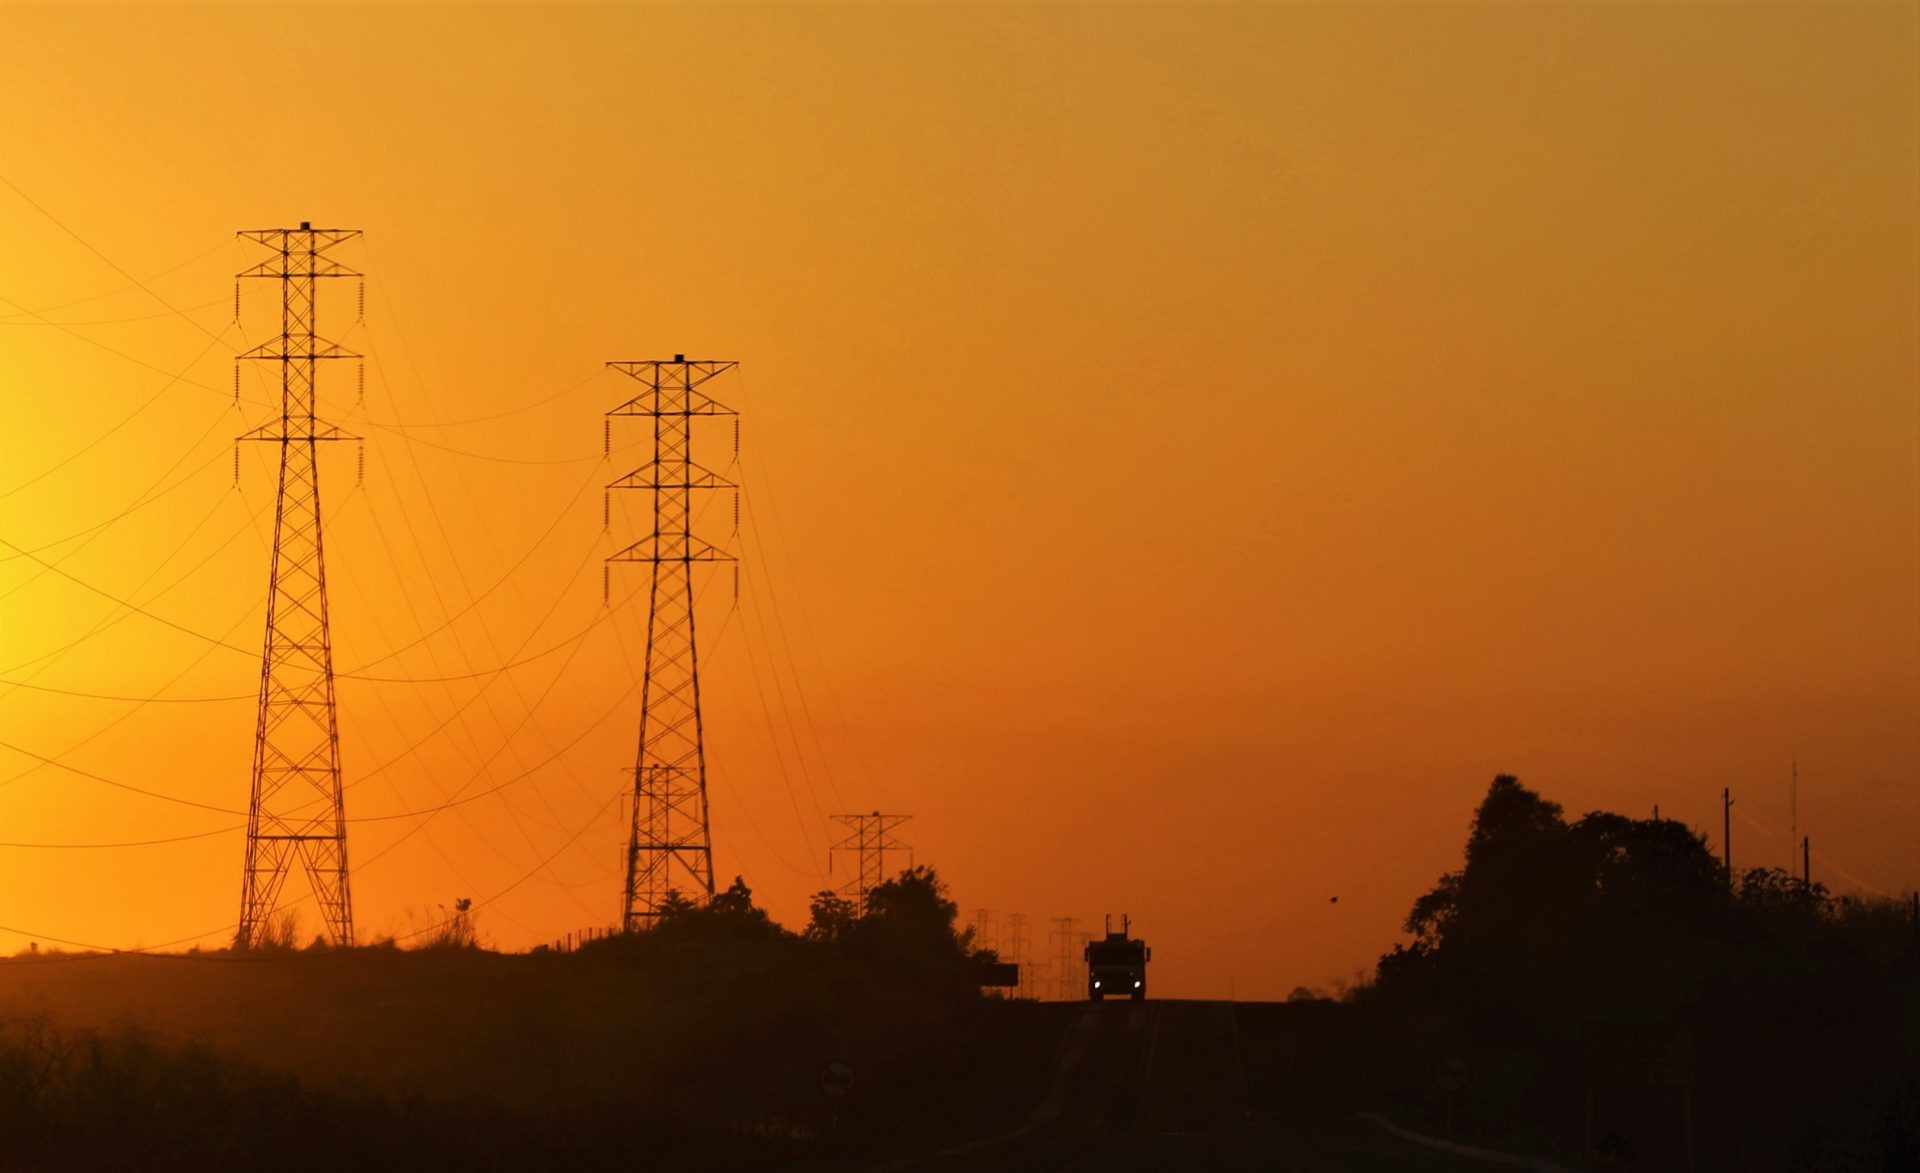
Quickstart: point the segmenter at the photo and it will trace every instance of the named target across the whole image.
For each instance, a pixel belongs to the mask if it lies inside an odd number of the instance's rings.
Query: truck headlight
[[[1096,979],[1093,984],[1095,988],[1100,988],[1101,982]]]
[[[1140,980],[1136,980],[1133,984],[1134,988],[1139,988],[1142,986],[1142,982]]]

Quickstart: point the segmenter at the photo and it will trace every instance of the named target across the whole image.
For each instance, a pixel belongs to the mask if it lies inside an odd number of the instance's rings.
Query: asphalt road
[[[1397,1139],[1347,1109],[1329,1105],[1306,1088],[1277,1106],[1256,1104],[1248,1091],[1239,1022],[1231,1002],[1091,1003],[1080,1009],[1057,1054],[1048,1092],[1025,1124],[1007,1134],[882,1167],[892,1173],[956,1173],[963,1170],[1080,1173],[1146,1170],[1279,1171],[1286,1173],[1463,1173],[1497,1168]]]

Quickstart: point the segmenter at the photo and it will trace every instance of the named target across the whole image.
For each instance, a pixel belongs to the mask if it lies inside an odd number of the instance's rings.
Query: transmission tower
[[[607,562],[643,563],[651,567],[648,631],[623,908],[623,927],[629,932],[652,926],[670,892],[709,901],[714,891],[694,608],[693,564],[734,561],[732,555],[692,534],[691,500],[694,490],[737,489],[735,483],[697,464],[692,457],[694,418],[736,415],[697,388],[737,365],[735,361],[691,361],[678,354],[673,359],[608,363],[646,388],[607,415],[651,420],[654,453],[651,462],[610,483],[608,489],[644,489],[652,494],[653,528],[649,534],[610,557]]]
[[[236,357],[278,365],[282,396],[279,415],[237,439],[278,445],[279,473],[240,916],[234,943],[242,949],[253,945],[279,906],[289,872],[303,871],[320,910],[325,936],[336,945],[352,945],[353,933],[333,666],[323,549],[317,446],[322,442],[357,439],[316,417],[317,378],[322,362],[361,357],[317,334],[319,284],[322,279],[361,277],[331,254],[361,234],[358,230],[316,229],[304,221],[299,227],[239,232],[238,237],[266,248],[267,258],[236,276],[281,282],[281,326],[278,334]]]
[[[907,845],[892,834],[894,829],[911,819],[911,815],[882,813],[876,810],[868,814],[836,815],[832,819],[849,830],[829,848],[829,871],[835,854],[850,853],[856,856],[856,873],[840,890],[864,913],[869,892],[886,879],[885,856],[888,851],[908,850]]]

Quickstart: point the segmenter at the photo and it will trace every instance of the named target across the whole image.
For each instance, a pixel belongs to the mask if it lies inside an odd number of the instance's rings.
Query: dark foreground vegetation
[[[1063,1007],[982,998],[976,952],[935,875],[915,868],[875,890],[864,913],[823,892],[800,933],[775,925],[739,882],[702,908],[676,900],[656,928],[563,951],[503,955],[477,947],[471,921],[458,921],[429,948],[293,949],[289,932],[273,948],[171,956],[37,953],[0,963],[0,1169],[826,1169],[861,1168],[1015,1130],[1045,1098],[1071,1109],[1023,1145],[1131,1154],[1129,1136],[1178,1147],[1187,1132],[1152,1132],[1151,1107],[1232,1100],[1231,1140],[1305,1152],[1352,1128],[1364,1162],[1369,1133],[1354,1110],[1380,1107],[1405,1126],[1592,1169],[1761,1173],[1909,1173],[1920,1168],[1920,935],[1905,904],[1845,898],[1771,869],[1729,878],[1698,835],[1680,823],[1596,813],[1574,820],[1513,778],[1498,778],[1475,814],[1462,867],[1413,904],[1409,942],[1380,960],[1376,980],[1345,999],[1215,1008]],[[1091,1039],[1137,1045],[1131,1061],[1053,1066]],[[855,1073],[852,1095],[827,1097],[820,1070],[837,1060]]]
[[[1920,931],[1906,902],[1833,897],[1822,885],[1766,868],[1730,878],[1699,835],[1679,822],[1594,813],[1568,822],[1558,806],[1504,775],[1495,780],[1474,817],[1463,866],[1415,903],[1406,925],[1414,940],[1385,957],[1351,1024],[1350,1046],[1384,1058],[1356,1077],[1355,1095],[1386,1093],[1408,1117],[1441,1125],[1448,1108],[1434,1064],[1455,1056],[1466,1062],[1470,1078],[1451,1104],[1456,1130],[1501,1144],[1632,1169],[1686,1169],[1688,1111],[1701,1171],[1920,1171]]]
[[[702,909],[680,902],[654,931],[596,941],[572,953],[500,954],[471,947],[429,949],[261,950],[176,956],[36,954],[0,966],[0,1168],[756,1168],[835,1163],[949,1143],[1016,1122],[1038,1096],[1059,1024],[1040,1007],[983,1001],[976,984],[975,957],[934,874],[917,868],[874,891],[866,915],[823,893],[805,932],[792,933],[771,922],[740,883]],[[853,1067],[856,1090],[839,1101],[822,1094],[819,1070],[835,1059]]]

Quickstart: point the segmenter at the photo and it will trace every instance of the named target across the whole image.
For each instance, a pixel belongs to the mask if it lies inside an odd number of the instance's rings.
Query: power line
[[[50,306],[26,309],[15,315],[0,315],[0,318],[16,316],[38,316],[79,305],[106,299],[136,287],[132,282],[109,290]],[[195,256],[150,275],[146,280],[151,281],[171,274],[232,247],[232,241],[224,241]],[[211,302],[206,305],[219,304]]]
[[[151,314],[105,319],[90,319],[57,321],[46,319],[41,312],[29,311],[21,314],[0,315],[0,326],[25,327],[39,326],[72,327],[129,324],[174,316],[171,311]],[[225,299],[221,298],[186,307],[188,311],[205,309],[224,303]],[[5,318],[31,316],[41,320],[26,322],[4,320]]]
[[[179,383],[184,373],[205,358],[220,342],[218,338],[208,343],[187,365],[181,373],[172,375],[167,382],[125,416],[78,449],[35,475],[0,494],[0,501],[9,498],[51,476],[86,454],[125,427]]]
[[[7,741],[0,740],[0,747],[54,768],[116,788],[159,800],[227,815],[244,815],[248,812],[217,806],[148,789],[131,784],[48,757]]]
[[[168,837],[131,841],[109,842],[30,842],[0,841],[0,848],[13,849],[46,849],[89,850],[134,848],[173,844],[231,834],[245,829],[245,824],[232,824],[211,830]]]
[[[146,293],[169,311],[202,332],[208,334],[217,344],[222,336],[215,334],[174,306],[145,283],[123,268],[3,175],[0,175],[0,182],[10,189],[23,200],[137,288]]]

